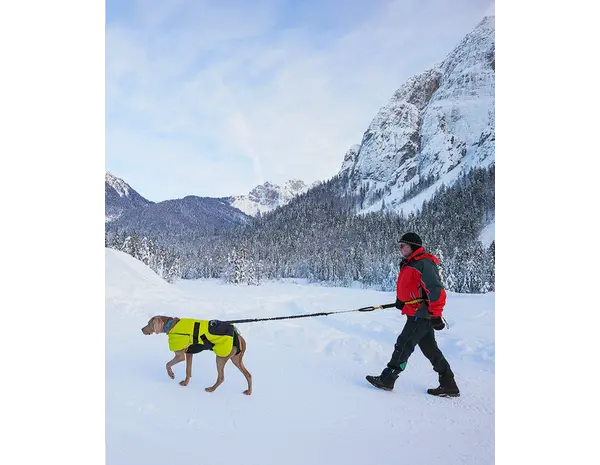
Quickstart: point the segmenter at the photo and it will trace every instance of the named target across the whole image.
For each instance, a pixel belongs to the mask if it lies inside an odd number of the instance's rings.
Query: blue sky
[[[486,14],[494,14],[494,3],[487,0],[387,0],[254,0],[214,1],[190,0],[106,0],[106,170],[123,179],[148,200],[159,201],[193,195],[216,197],[243,194],[264,181],[279,183],[298,178],[308,183],[329,178],[338,172],[345,153],[352,144],[359,143],[372,118],[406,79],[440,62]]]

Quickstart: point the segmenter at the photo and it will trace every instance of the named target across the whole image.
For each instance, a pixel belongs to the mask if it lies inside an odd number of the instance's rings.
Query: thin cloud
[[[182,191],[199,195],[221,196],[244,193],[266,180],[280,184],[293,177],[309,182],[329,178],[339,170],[345,152],[352,144],[359,143],[370,121],[406,79],[442,60],[464,35],[472,29],[491,6],[488,1],[428,1],[364,2],[364,9],[345,14],[342,21],[327,29],[285,23],[285,4],[273,2],[228,2],[229,7],[221,7],[221,2],[182,2],[154,9],[158,0],[139,1],[134,10],[106,25],[107,168],[156,200],[178,197]],[[197,168],[214,162],[229,169],[217,169],[214,176],[193,182]],[[145,165],[143,172],[164,172],[161,184],[134,173]],[[230,171],[228,180],[216,176]]]

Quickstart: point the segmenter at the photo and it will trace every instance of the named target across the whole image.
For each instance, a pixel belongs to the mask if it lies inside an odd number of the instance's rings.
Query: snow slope
[[[177,384],[184,377],[185,363],[175,366],[176,380],[168,379],[164,365],[171,357],[165,335],[144,336],[140,329],[155,314],[212,319],[255,318],[352,309],[394,301],[393,293],[272,281],[259,286],[235,286],[212,280],[186,281],[168,285],[140,262],[121,252],[105,249],[106,294],[106,456],[108,465],[173,465],[195,463],[238,463],[246,465],[294,464],[406,464],[481,465],[494,463],[494,391],[495,369],[494,294],[476,295],[449,294],[445,315],[452,328],[437,333],[438,342],[454,370],[463,395],[457,399],[434,398],[424,391],[437,385],[437,378],[426,359],[417,348],[393,392],[378,391],[365,381],[365,374],[378,374],[388,360],[405,318],[395,309],[238,325],[249,346],[244,361],[253,376],[253,396],[244,396],[245,382],[242,375],[229,363],[225,370],[225,381],[213,394],[203,391],[216,380],[214,353],[202,353],[194,357],[193,378],[186,388]]]

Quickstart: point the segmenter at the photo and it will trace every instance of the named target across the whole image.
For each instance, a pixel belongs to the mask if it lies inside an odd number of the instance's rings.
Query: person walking
[[[417,345],[431,363],[434,371],[438,374],[439,384],[437,388],[428,389],[427,393],[435,396],[458,397],[460,393],[450,366],[436,343],[434,331],[443,329],[445,325],[441,317],[446,302],[446,293],[441,281],[438,268],[439,259],[426,251],[423,247],[421,238],[415,232],[408,232],[400,238],[399,242],[402,258],[396,288],[396,306],[407,318],[403,329],[397,339],[390,361],[379,376],[366,375],[366,379],[375,387],[391,391],[400,373],[405,370],[408,360]]]

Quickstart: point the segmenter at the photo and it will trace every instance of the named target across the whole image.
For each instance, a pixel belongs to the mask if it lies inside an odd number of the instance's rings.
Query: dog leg
[[[171,379],[174,379],[174,374],[172,370],[172,366],[184,360],[185,360],[185,353],[182,349],[181,351],[176,351],[175,354],[174,358],[166,364],[166,368],[168,375]]]
[[[243,357],[245,353],[247,345],[245,340],[238,332],[238,339],[240,352],[232,356],[232,363],[241,371],[245,378],[248,384],[248,389],[242,392],[246,395],[251,395],[252,391],[252,376],[245,366],[243,362]],[[232,354],[237,351],[235,347],[233,348]]]
[[[186,364],[186,378],[178,384],[182,386],[187,386],[191,378],[192,372],[192,362],[193,354],[187,354],[186,352],[185,356]]]
[[[252,376],[251,374],[244,365],[242,360],[243,352],[241,352],[233,356],[231,360],[234,365],[241,371],[244,376],[246,380],[248,385],[248,389],[242,392],[246,395],[251,395],[252,391]]]
[[[230,357],[222,357],[216,356],[217,374],[217,381],[213,386],[205,388],[205,391],[209,392],[213,392],[224,380],[224,367]]]

